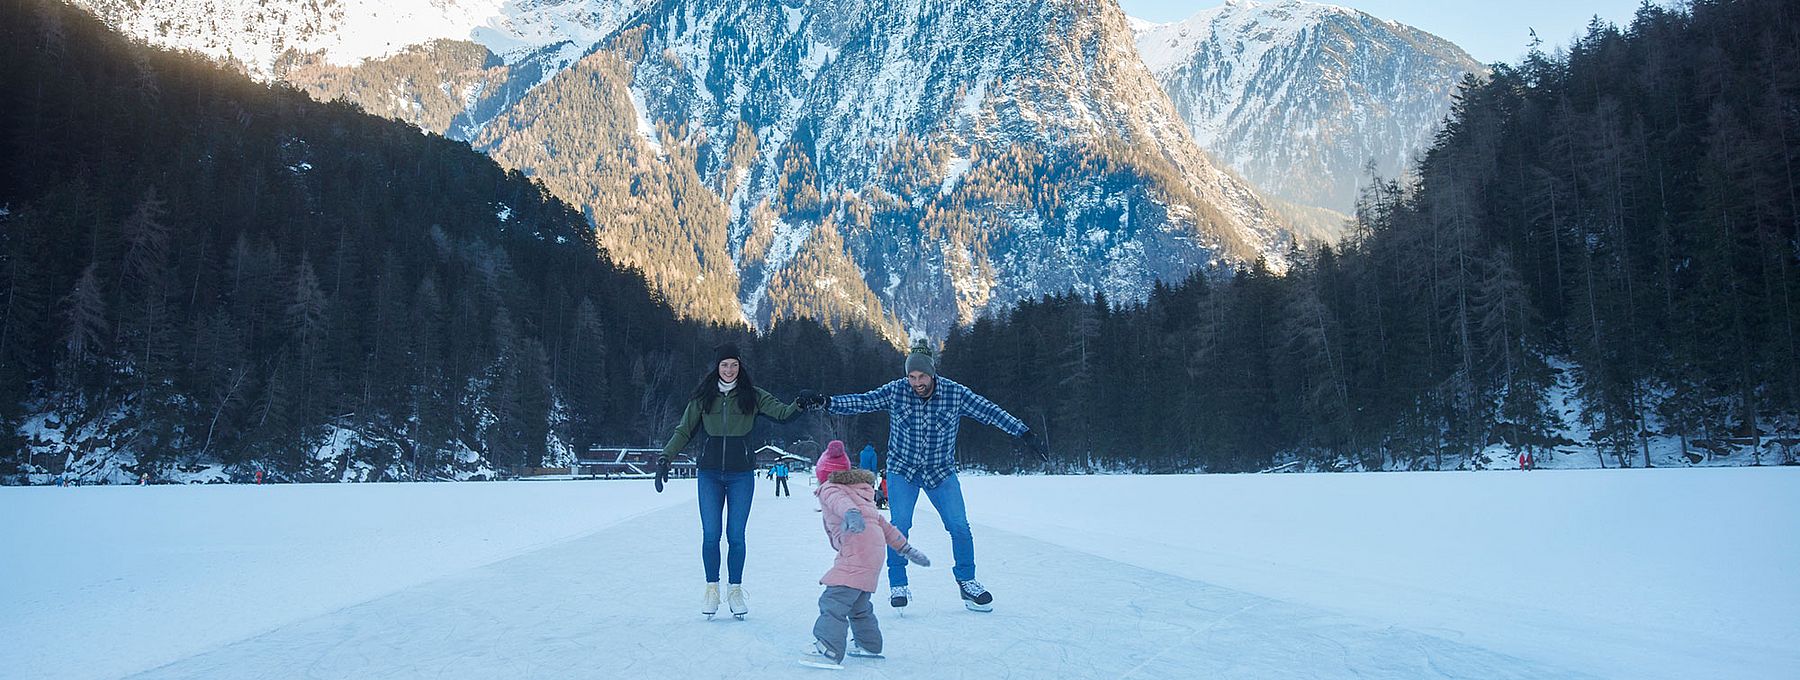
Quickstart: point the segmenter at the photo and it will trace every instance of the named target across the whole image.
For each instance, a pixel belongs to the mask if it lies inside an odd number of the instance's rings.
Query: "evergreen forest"
[[[368,114],[344,98],[322,103],[289,85],[259,83],[201,57],[153,49],[114,34],[89,15],[52,0],[0,0],[0,381],[0,480],[47,473],[261,470],[287,481],[483,478],[565,463],[586,445],[655,446],[664,440],[719,341],[738,341],[758,385],[787,400],[801,390],[860,391],[900,376],[891,329],[781,317],[759,333],[676,311],[595,236],[594,221],[553,197],[542,183],[442,135]],[[1159,283],[1144,301],[1066,294],[1035,298],[957,328],[942,340],[942,372],[992,399],[1049,438],[1052,471],[1240,472],[1290,466],[1331,471],[1496,467],[1521,452],[1596,467],[1795,463],[1800,437],[1800,7],[1781,0],[1697,0],[1674,9],[1645,3],[1628,27],[1594,21],[1576,42],[1466,80],[1441,131],[1405,177],[1369,179],[1343,241],[1297,247],[1280,273],[1262,264]],[[759,436],[886,444],[886,419],[808,415]],[[1025,466],[997,430],[963,427],[963,464],[1005,472]],[[617,201],[640,220],[668,212],[638,209],[654,196]]]
[[[833,335],[808,320],[787,321],[763,333],[681,319],[648,288],[641,273],[614,263],[583,216],[549,195],[543,185],[455,141],[364,112],[344,99],[321,103],[286,85],[257,83],[204,58],[152,49],[114,34],[89,15],[53,0],[0,1],[0,145],[0,452],[0,479],[31,471],[102,477],[117,468],[131,475],[221,465],[241,478],[252,468],[286,480],[372,480],[488,477],[562,463],[586,445],[661,446],[719,342],[739,341],[758,384],[787,400],[801,387],[849,390],[892,377],[901,357],[870,330],[852,328]],[[831,434],[865,440],[885,427],[875,419],[835,422],[813,414],[765,433],[774,441]]]
[[[1348,239],[1295,252],[1292,269],[1277,276],[1263,266],[1158,287],[1145,302],[1120,304],[1098,297],[1048,296],[961,329],[945,342],[947,371],[1003,403],[1034,404],[1026,419],[1049,434],[1060,465],[1073,469],[1253,471],[1295,462],[1311,469],[1449,469],[1508,464],[1521,450],[1606,467],[1730,461],[1739,464],[1791,463],[1800,451],[1800,141],[1800,6],[1781,0],[1698,0],[1677,9],[1644,3],[1628,28],[1596,21],[1568,48],[1546,53],[1535,42],[1522,64],[1497,64],[1489,79],[1467,78],[1443,127],[1406,178],[1374,178],[1362,192]]]

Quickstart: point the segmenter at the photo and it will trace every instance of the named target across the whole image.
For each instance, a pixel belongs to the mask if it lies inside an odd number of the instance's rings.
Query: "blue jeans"
[[[745,531],[751,507],[755,483],[754,471],[730,472],[702,469],[698,473],[698,498],[703,534],[701,551],[707,582],[719,581],[720,561],[719,543],[722,531],[729,545],[728,567],[730,584],[741,583],[746,550]]]
[[[890,473],[887,477],[891,522],[902,534],[910,536],[915,506],[922,490],[940,516],[951,538],[954,560],[953,575],[958,581],[974,579],[975,568],[973,540],[958,479],[953,473],[935,488],[922,488],[902,476]],[[887,561],[890,586],[903,586],[909,583],[906,571],[907,559],[889,547]]]

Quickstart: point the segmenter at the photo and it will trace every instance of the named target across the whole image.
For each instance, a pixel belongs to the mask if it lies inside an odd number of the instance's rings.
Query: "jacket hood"
[[[827,480],[831,483],[847,485],[866,484],[873,486],[876,481],[875,473],[869,470],[857,469],[849,469],[832,472]]]

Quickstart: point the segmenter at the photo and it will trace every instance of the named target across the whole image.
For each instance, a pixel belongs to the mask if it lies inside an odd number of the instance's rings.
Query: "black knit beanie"
[[[728,359],[737,359],[741,360],[740,352],[736,344],[728,342],[715,347],[715,351],[716,355],[714,364]]]

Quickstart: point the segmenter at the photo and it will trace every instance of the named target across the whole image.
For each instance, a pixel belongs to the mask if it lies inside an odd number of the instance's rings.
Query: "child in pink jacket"
[[[846,469],[831,473],[817,492],[825,531],[837,554],[833,566],[819,581],[826,589],[819,599],[820,614],[813,627],[814,643],[812,652],[800,662],[805,665],[824,668],[842,668],[841,662],[846,653],[855,656],[880,657],[883,644],[870,596],[876,589],[886,555],[885,548],[889,545],[916,565],[929,566],[929,558],[909,544],[906,538],[874,507],[874,473],[868,470]],[[847,629],[854,634],[847,649],[845,641]]]

